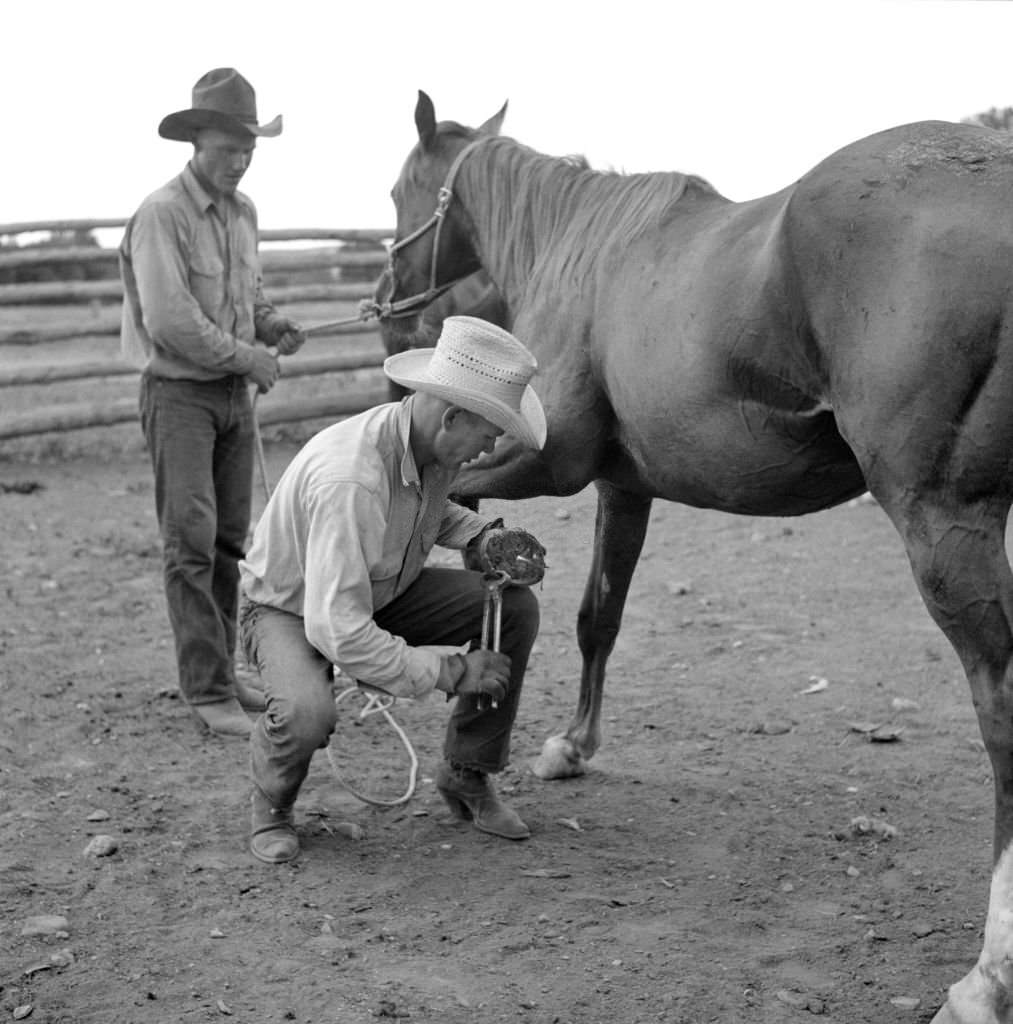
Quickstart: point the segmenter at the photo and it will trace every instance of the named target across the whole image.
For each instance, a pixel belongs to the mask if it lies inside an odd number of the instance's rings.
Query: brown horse
[[[995,778],[995,871],[984,950],[976,968],[954,987],[936,1019],[947,1024],[998,1024],[1013,1019],[1013,580],[1003,541],[1013,490],[1013,146],[1006,134],[979,127],[933,122],[898,127],[848,145],[776,195],[731,203],[699,178],[673,173],[626,175],[593,171],[498,136],[504,110],[477,129],[437,120],[431,100],[421,92],[415,114],[418,139],[393,190],[397,219],[388,310],[410,332],[427,294],[483,266],[513,313],[513,331],[537,353],[536,384],[550,423],[545,450],[535,454],[504,437],[492,455],[463,469],[457,488],[466,496],[511,498],[573,494],[593,482],[599,492],[594,554],[577,626],[583,665],[578,710],[564,735],[550,739],[535,769],[545,778],[579,773],[598,746],[603,677],[655,497],[728,512],[781,516],[814,512],[870,490],[899,531],[927,609],[952,643],[966,672]]]

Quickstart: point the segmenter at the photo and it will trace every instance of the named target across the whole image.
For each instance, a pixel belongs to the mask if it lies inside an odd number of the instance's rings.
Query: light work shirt
[[[271,326],[278,314],[264,296],[257,252],[258,232],[256,209],[250,199],[239,192],[213,200],[189,164],[181,174],[146,198],[127,224],[119,252],[124,298],[120,348],[125,358],[154,375],[177,379],[210,380],[233,374],[244,375],[250,371],[255,338],[272,339]]]
[[[320,431],[303,447],[284,472],[257,525],[248,555],[240,564],[241,585],[248,599],[303,617],[307,641],[349,677],[397,696],[422,697],[434,689],[439,675],[442,651],[409,646],[404,639],[377,627],[372,615],[405,591],[417,579],[434,545],[460,550],[492,521],[447,499],[455,474],[433,463],[419,473],[409,444],[412,396],[399,403],[384,404]]]

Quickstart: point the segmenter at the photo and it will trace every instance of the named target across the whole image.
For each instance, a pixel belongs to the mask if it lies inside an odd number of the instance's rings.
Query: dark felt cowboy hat
[[[199,79],[192,89],[192,108],[167,115],[159,125],[159,135],[167,139],[192,142],[195,132],[204,128],[213,128],[239,135],[249,135],[271,137],[279,135],[282,130],[282,117],[278,116],[264,125],[258,124],[254,89],[246,79],[233,68],[217,68],[208,72]]]

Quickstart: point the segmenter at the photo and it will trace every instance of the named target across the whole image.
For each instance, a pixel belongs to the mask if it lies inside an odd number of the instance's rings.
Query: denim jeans
[[[250,517],[254,448],[251,404],[244,377],[230,376],[211,381],[175,380],[142,374],[140,396],[141,424],[154,471],[156,511],[163,544],[164,582],[169,617],[174,636],[180,691],[190,705],[219,702],[235,695],[234,661],[238,599],[238,561],[243,557]]]
[[[242,640],[249,661],[259,669],[268,708],[255,725],[251,740],[251,770],[254,784],[275,808],[290,808],[307,773],[314,751],[327,743],[336,720],[332,666],[306,639],[302,617],[270,607],[244,601],[240,616]],[[507,695],[495,709],[479,710],[473,698],[457,698],[446,729],[444,755],[449,762],[485,772],[498,772],[508,764],[510,740],[530,651],[539,629],[538,601],[529,588],[515,587],[504,590],[500,649],[512,659]],[[374,615],[374,621],[384,629],[403,638],[410,644],[479,645],[485,594],[480,574],[461,569],[427,568],[403,594]]]

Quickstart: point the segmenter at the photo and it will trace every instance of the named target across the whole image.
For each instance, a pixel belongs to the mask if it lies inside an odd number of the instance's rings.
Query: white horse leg
[[[932,1024],[1008,1024],[1013,1018],[1013,1006],[1010,1001],[1013,990],[1013,845],[1009,845],[1002,853],[993,871],[982,953],[976,965],[965,977],[950,988],[947,1001],[933,1019]]]

